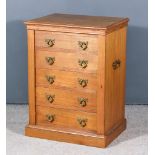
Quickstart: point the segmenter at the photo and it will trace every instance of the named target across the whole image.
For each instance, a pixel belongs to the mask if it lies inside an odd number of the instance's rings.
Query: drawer
[[[41,87],[36,87],[36,104],[39,105],[43,106],[60,108],[71,109],[87,111],[92,112],[96,112],[96,93],[92,93],[88,92],[83,93],[82,91],[72,90],[65,89],[61,89],[51,88],[53,89]]]
[[[60,109],[44,107],[40,106],[37,106],[36,109],[36,124],[39,125],[47,126],[52,127],[61,127],[73,129],[85,130],[96,131],[96,114],[94,113],[81,112],[77,111],[69,110]]]
[[[56,49],[62,49],[83,51],[91,51],[95,53],[97,52],[98,46],[98,40],[97,36],[93,35],[76,34],[66,33],[55,32],[41,31],[35,31],[35,46],[37,49],[40,48],[44,48],[50,50],[48,51],[52,51]]]
[[[93,91],[97,90],[97,78],[96,74],[83,74],[74,72],[64,71],[53,70],[43,69],[37,69],[36,72],[36,85],[39,86],[44,86],[52,88],[56,87],[60,87],[73,88],[80,89],[84,91],[84,90],[88,90]]]
[[[70,53],[58,52],[40,51],[36,51],[36,68],[43,68],[52,69],[67,70],[83,72],[89,72],[96,73],[97,69],[98,62],[97,57],[98,59],[97,55],[86,54],[86,53],[81,54],[76,52],[77,53]]]

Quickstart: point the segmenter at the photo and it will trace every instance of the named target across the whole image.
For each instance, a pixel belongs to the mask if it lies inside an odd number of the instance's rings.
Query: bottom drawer
[[[70,128],[72,129],[96,131],[96,115],[95,113],[91,113],[76,111],[72,110],[58,109],[46,107],[41,106],[37,106],[36,109],[36,113],[37,113],[36,117],[36,121],[37,125],[41,125],[53,127],[61,127]]]

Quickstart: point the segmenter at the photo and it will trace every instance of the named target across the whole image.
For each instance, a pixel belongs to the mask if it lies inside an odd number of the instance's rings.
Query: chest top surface
[[[25,22],[25,24],[30,25],[41,25],[56,26],[65,27],[82,28],[95,29],[104,30],[119,26],[119,25],[126,24],[130,20],[127,18],[109,17],[101,16],[92,16],[80,15],[62,14],[54,13],[56,14],[53,14],[42,17],[35,19],[30,20]]]

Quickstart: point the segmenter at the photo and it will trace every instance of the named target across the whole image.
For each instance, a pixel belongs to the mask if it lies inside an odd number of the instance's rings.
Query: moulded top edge
[[[110,31],[108,30],[113,29],[127,24],[129,20],[128,18],[111,17],[99,16],[93,16],[79,15],[63,14],[59,14],[55,13],[57,14],[53,14],[35,19],[30,20],[23,22],[27,25],[40,26],[54,26],[68,28],[77,28],[84,29],[101,30],[105,30]]]

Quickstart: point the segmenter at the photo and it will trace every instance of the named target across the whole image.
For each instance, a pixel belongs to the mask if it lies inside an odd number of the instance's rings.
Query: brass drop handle
[[[87,105],[88,99],[89,98],[78,98],[78,101],[81,106],[84,107]]]
[[[79,46],[82,50],[86,50],[88,47],[88,41],[84,42],[85,41],[78,41]]]
[[[113,69],[115,70],[120,67],[121,61],[118,59],[114,61],[112,65]]]
[[[55,80],[55,76],[46,76],[46,78],[49,84],[53,84]]]
[[[88,64],[88,60],[80,60],[78,61],[79,65],[83,68],[86,68]]]
[[[47,99],[49,103],[53,103],[54,101],[55,95],[47,95],[46,93],[46,99]]]
[[[85,127],[87,124],[88,119],[87,121],[87,119],[79,118],[77,118],[77,120],[81,127]]]
[[[47,121],[52,122],[54,121],[55,117],[55,115],[53,114],[48,114],[46,115]]]
[[[53,65],[55,61],[55,57],[45,57],[46,62],[50,65]]]
[[[88,82],[88,80],[84,79],[78,79],[79,84],[83,87],[83,88],[87,86]]]
[[[55,43],[55,39],[45,39],[45,41],[48,46],[48,47],[52,47]]]

